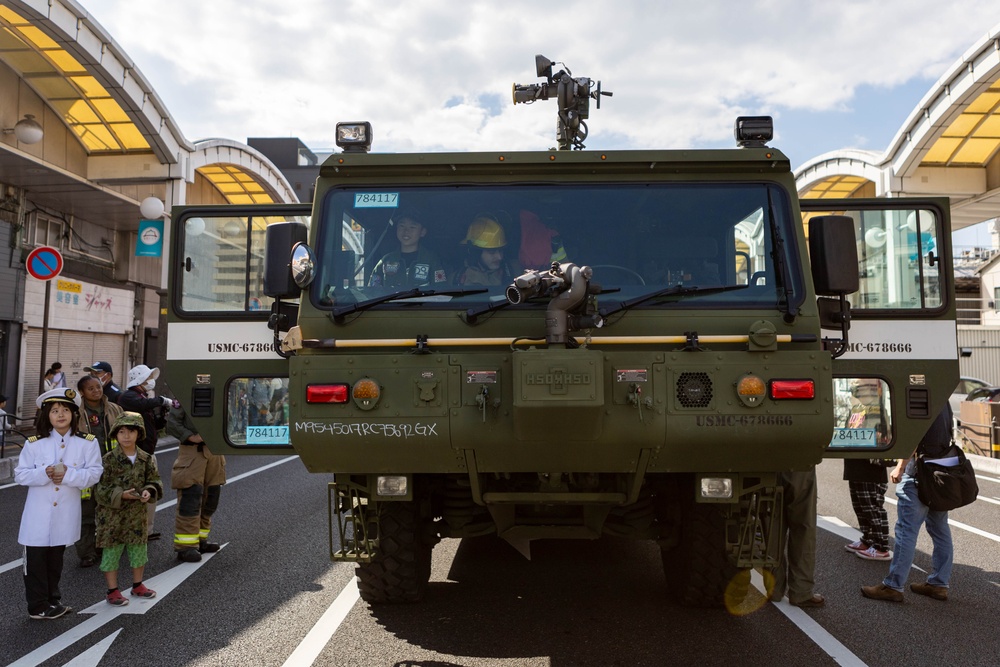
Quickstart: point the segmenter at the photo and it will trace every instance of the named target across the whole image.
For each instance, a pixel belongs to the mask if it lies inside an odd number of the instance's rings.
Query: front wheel
[[[705,607],[731,606],[741,604],[748,592],[750,576],[749,570],[742,570],[731,563],[726,551],[725,529],[727,518],[718,505],[692,502],[685,502],[681,512],[679,542],[673,547],[661,549],[662,561],[670,595],[684,606]]]
[[[429,526],[429,522],[422,519],[418,501],[379,502],[377,512],[377,551],[371,562],[358,564],[356,570],[360,597],[368,603],[406,603],[420,601],[426,592],[429,582],[433,541],[427,538],[425,527]]]

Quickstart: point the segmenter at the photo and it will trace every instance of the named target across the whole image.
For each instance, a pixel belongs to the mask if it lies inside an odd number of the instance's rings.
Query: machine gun
[[[601,96],[612,96],[613,93],[601,90],[601,81],[596,82],[586,77],[573,78],[568,66],[561,62],[565,69],[553,74],[552,70],[555,63],[542,55],[535,55],[537,76],[547,78],[547,83],[529,84],[525,85],[514,83],[512,93],[514,105],[521,103],[530,104],[537,100],[556,98],[558,103],[557,122],[557,137],[559,150],[581,150],[585,147],[583,142],[588,137],[588,128],[585,121],[589,116],[590,98],[596,99],[596,108],[600,109]]]

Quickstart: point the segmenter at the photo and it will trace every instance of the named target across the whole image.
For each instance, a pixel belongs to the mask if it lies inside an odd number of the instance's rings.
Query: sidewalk
[[[14,481],[14,471],[18,462],[18,455],[3,457],[0,461],[0,484],[6,484]],[[174,436],[165,436],[158,439],[157,444],[157,449],[180,444]]]

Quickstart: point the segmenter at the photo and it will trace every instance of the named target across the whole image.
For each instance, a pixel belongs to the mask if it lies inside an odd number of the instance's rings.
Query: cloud
[[[537,52],[568,64],[574,75],[600,79],[615,97],[603,99],[599,112],[592,104],[588,147],[679,147],[730,142],[733,120],[738,113],[850,112],[858,86],[894,87],[922,78],[929,86],[996,21],[995,6],[978,0],[805,3],[795,0],[760,0],[741,3],[631,0],[548,3],[520,0],[497,3],[444,0],[436,3],[299,0],[278,4],[270,0],[177,0],[168,4],[113,0],[83,0],[84,6],[106,27],[150,80],[187,137],[223,136],[240,140],[250,136],[298,136],[313,148],[331,147],[336,120],[372,120],[377,150],[542,150],[555,144],[555,102],[513,107],[509,95],[512,82],[535,83],[534,56]]]

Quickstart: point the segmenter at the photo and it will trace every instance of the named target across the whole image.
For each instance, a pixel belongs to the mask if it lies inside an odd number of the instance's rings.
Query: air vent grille
[[[679,406],[686,408],[705,408],[711,404],[713,397],[713,388],[710,376],[703,372],[685,372],[678,375],[676,383],[676,396]]]

